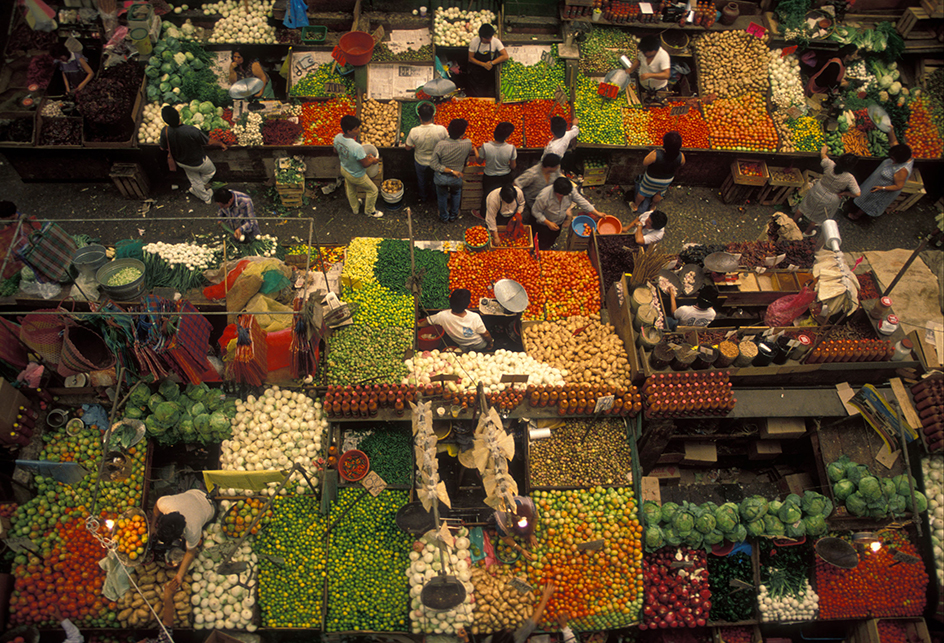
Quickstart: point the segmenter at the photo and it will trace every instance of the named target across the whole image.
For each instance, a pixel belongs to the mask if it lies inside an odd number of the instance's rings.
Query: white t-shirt
[[[643,225],[643,239],[645,244],[648,245],[660,241],[664,236],[665,232],[664,228],[657,230],[652,229],[647,227],[649,218],[653,211],[649,211],[639,216],[640,223]]]
[[[639,74],[645,74],[658,73],[667,70],[671,68],[671,62],[670,57],[667,51],[660,47],[653,59],[652,64],[648,63],[643,52],[638,52],[639,70]],[[643,86],[652,89],[661,89],[667,86],[669,80],[665,79],[647,79],[640,81]]]
[[[694,306],[684,306],[676,309],[674,316],[679,322],[679,326],[706,327],[716,318],[716,311],[712,308],[705,310],[698,309]]]
[[[470,42],[468,51],[471,53],[476,53],[486,54],[490,52],[497,54],[506,48],[496,36],[492,36],[489,43],[486,44],[482,43],[481,39],[477,34]]]
[[[427,124],[422,124],[411,129],[406,140],[406,145],[414,147],[414,158],[416,163],[424,166],[428,166],[431,160],[434,149],[438,142],[448,137],[448,133],[446,127],[432,123]]]
[[[485,347],[486,343],[481,335],[487,331],[480,315],[471,311],[466,311],[465,317],[458,317],[448,308],[426,319],[429,323],[441,326],[461,349]]]
[[[186,523],[183,534],[188,549],[196,548],[201,539],[203,528],[214,516],[214,505],[207,499],[206,492],[196,489],[192,489],[184,493],[163,497],[157,500],[156,504],[157,510],[163,514],[178,512],[184,517]]]
[[[515,146],[507,142],[500,143],[493,141],[484,144],[480,149],[480,156],[484,157],[486,162],[484,171],[485,175],[492,176],[505,176],[511,172],[510,161],[517,159],[517,152]]]
[[[567,130],[561,138],[552,140],[547,143],[542,153],[542,159],[549,154],[554,154],[563,157],[570,147],[573,140],[578,136],[580,131],[578,126],[574,125]]]

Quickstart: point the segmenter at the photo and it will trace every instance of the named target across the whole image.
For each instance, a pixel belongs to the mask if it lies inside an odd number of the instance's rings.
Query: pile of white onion
[[[268,24],[268,19],[272,14],[274,0],[256,0],[250,4],[235,0],[222,0],[218,2],[204,5],[203,10],[205,15],[220,13],[223,17],[216,23],[208,41],[212,43],[268,43],[273,44],[277,42],[275,27]]]
[[[328,426],[321,404],[300,392],[280,389],[277,385],[265,391],[259,398],[249,394],[245,402],[236,402],[237,413],[232,421],[233,437],[222,443],[221,465],[225,470],[251,471],[285,469],[296,463],[306,467],[321,454],[323,435]],[[300,480],[296,490],[300,493],[311,492],[304,480]],[[268,490],[269,495],[274,495],[275,484],[271,483]],[[234,495],[235,489],[228,492]]]
[[[782,49],[775,49],[770,51],[770,60],[768,68],[771,87],[771,99],[778,108],[785,109],[795,105],[800,106],[805,104],[804,90],[800,75],[800,67],[798,58],[792,53],[782,58]]]
[[[434,24],[434,36],[436,45],[447,46],[464,46],[469,44],[473,38],[477,36],[479,28],[482,24],[494,24],[496,17],[495,13],[489,10],[475,11],[466,11],[456,8],[444,9],[440,7],[435,11]]]
[[[194,614],[194,628],[199,629],[238,629],[253,632],[257,627],[252,623],[255,604],[254,591],[237,584],[241,581],[245,582],[249,571],[243,572],[242,576],[236,574],[224,576],[217,573],[222,554],[221,547],[227,539],[218,523],[213,523],[205,529],[203,548],[191,568],[193,580],[191,602]],[[258,557],[252,552],[250,541],[246,540],[232,557],[230,562],[247,562],[251,568],[255,567]]]
[[[451,391],[474,390],[479,382],[484,383],[485,393],[493,393],[503,391],[508,385],[500,382],[504,374],[529,375],[527,385],[563,385],[568,372],[560,370],[538,361],[526,353],[509,351],[501,349],[491,354],[472,351],[458,355],[450,352],[426,351],[404,361],[410,375],[403,379],[402,384],[419,385],[429,385],[433,376],[441,374],[460,376],[460,381],[446,383]]]
[[[758,595],[758,603],[762,621],[769,622],[810,621],[815,619],[818,608],[819,597],[813,590],[808,580],[806,580],[803,590],[796,595],[784,595],[776,597],[770,595],[766,586],[761,584]]]
[[[406,572],[410,583],[411,609],[410,617],[413,633],[455,634],[458,628],[471,626],[473,621],[473,586],[471,582],[471,562],[469,532],[467,528],[463,527],[457,531],[458,536],[455,540],[455,547],[445,547],[443,552],[436,542],[426,535],[419,539],[415,548],[410,554],[411,565]],[[462,604],[448,610],[433,610],[422,605],[420,598],[423,587],[443,570],[461,581],[466,590],[466,597]],[[423,551],[417,551],[421,544]]]
[[[944,456],[938,454],[925,457],[922,461],[923,476],[925,491],[928,501],[928,518],[931,529],[931,535],[932,549],[939,586],[944,587]]]

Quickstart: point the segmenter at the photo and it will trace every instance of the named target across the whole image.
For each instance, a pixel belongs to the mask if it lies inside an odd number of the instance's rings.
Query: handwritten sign
[[[346,87],[341,83],[336,82],[332,81],[329,81],[324,84],[324,89],[326,93],[333,94],[342,94],[346,92]]]
[[[519,593],[524,594],[532,591],[533,587],[527,583],[525,579],[518,577],[513,577],[508,584],[519,592]]]
[[[601,540],[588,541],[577,545],[577,549],[580,551],[588,551],[586,550],[594,551],[599,550],[603,548],[605,544],[605,540],[599,539]]]
[[[790,106],[786,111],[788,116],[792,119],[797,119],[803,115],[803,110],[796,106]]]
[[[748,34],[757,38],[762,38],[767,32],[765,28],[755,23],[751,22],[747,28],[746,31]]]
[[[372,471],[362,480],[362,484],[367,491],[370,492],[373,497],[378,497],[383,490],[387,488],[387,484],[376,472]]]
[[[647,2],[641,2],[638,4],[641,14],[654,14],[653,9],[651,4]]]
[[[563,107],[567,107],[569,103],[568,99],[568,95],[562,87],[558,86],[555,90],[554,96],[554,100]]]
[[[921,558],[913,556],[900,551],[901,550],[894,549],[892,555],[894,559],[899,562],[914,564],[921,563]]]
[[[511,60],[525,66],[532,66],[542,62],[551,65],[555,64],[550,45],[507,45],[506,50]]]
[[[542,62],[548,65],[554,65],[555,63],[553,55],[550,51],[543,51],[541,54],[541,62]]]
[[[690,110],[690,107],[687,105],[682,105],[678,106],[675,106],[670,109],[670,114],[674,116],[679,116],[687,114]]]
[[[594,413],[599,413],[603,411],[612,409],[615,399],[614,395],[608,395],[597,398],[594,409]]]

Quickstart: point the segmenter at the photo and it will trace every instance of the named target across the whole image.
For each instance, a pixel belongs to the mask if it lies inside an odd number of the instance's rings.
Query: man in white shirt
[[[414,151],[414,168],[416,173],[418,190],[418,203],[435,201],[435,189],[433,181],[434,172],[429,166],[435,146],[440,141],[448,137],[447,129],[443,126],[433,123],[433,119],[435,112],[433,105],[429,103],[422,103],[416,110],[422,124],[411,129],[405,143],[405,149]]]
[[[667,223],[667,215],[661,211],[654,210],[643,213],[627,227],[631,230],[635,227],[634,237],[637,244],[641,246],[646,246],[661,241],[665,233],[665,227]]]
[[[572,126],[568,129],[567,122],[563,117],[555,116],[550,119],[550,126],[553,138],[545,147],[542,153],[542,158],[550,154],[555,154],[562,158],[562,165],[566,165],[563,161],[564,157],[572,146],[572,144],[579,134],[579,119],[573,118]]]
[[[556,179],[552,185],[547,187],[539,194],[532,207],[531,214],[537,225],[538,246],[540,250],[549,250],[555,243],[563,226],[568,225],[573,215],[573,206],[578,206],[582,211],[595,218],[601,218],[605,214],[598,211],[592,204],[573,188],[571,181],[564,176]]]
[[[486,329],[481,317],[478,313],[466,310],[471,301],[471,292],[466,289],[457,289],[450,294],[450,309],[438,313],[418,322],[418,327],[421,328],[432,325],[440,325],[462,351],[478,350],[490,350],[494,344],[494,340]]]
[[[676,293],[674,288],[670,288],[670,315],[665,318],[670,330],[675,330],[678,326],[695,327],[706,327],[716,318],[716,312],[712,307],[715,301],[715,293],[707,287],[700,290],[695,306],[689,306],[677,307],[676,300]]]
[[[154,542],[158,549],[170,549],[182,539],[185,543],[186,551],[176,575],[170,582],[176,588],[182,584],[187,571],[197,554],[197,549],[202,539],[202,532],[205,525],[212,521],[217,507],[208,498],[206,492],[199,489],[192,489],[184,493],[160,497],[154,505],[153,523],[155,528]]]
[[[671,72],[671,60],[669,54],[661,46],[659,36],[653,35],[647,35],[640,40],[637,59],[629,70],[630,75],[638,69],[640,85],[645,89],[653,91],[664,89],[668,84]]]
[[[469,80],[467,92],[470,96],[495,98],[495,78],[494,67],[509,59],[509,55],[500,40],[494,37],[495,29],[491,24],[482,24],[478,31],[478,35],[470,41],[468,53],[468,72]]]
[[[499,242],[497,225],[507,226],[510,220],[516,215],[522,215],[525,207],[525,198],[522,189],[514,185],[506,185],[492,191],[486,198],[486,212],[485,219],[488,230],[494,244],[498,246]]]

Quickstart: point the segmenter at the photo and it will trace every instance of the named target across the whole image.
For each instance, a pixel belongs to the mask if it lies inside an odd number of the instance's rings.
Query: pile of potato
[[[161,615],[163,608],[163,593],[165,584],[175,575],[176,570],[166,570],[153,561],[130,571],[130,576],[141,590],[140,594],[132,585],[118,603],[118,619],[124,628],[143,628],[151,626],[156,627],[156,619],[145,603],[149,604],[157,614]],[[191,619],[192,607],[190,603],[192,576],[188,573],[185,577],[185,581],[174,595],[175,618],[174,627],[191,627]]]
[[[784,112],[780,111],[772,112],[772,118],[779,137],[780,143],[778,152],[785,153],[795,152],[796,150],[793,140],[793,131],[788,122],[790,117]]]
[[[714,93],[721,98],[735,98],[749,92],[759,92],[766,95],[769,84],[768,66],[769,58],[766,35],[762,38],[757,38],[741,31],[725,31],[708,33],[698,38],[694,44],[703,92],[708,94]]]
[[[368,98],[362,105],[360,143],[365,144],[372,144],[378,147],[393,147],[396,142],[399,111],[399,103],[392,101],[384,103]]]
[[[524,345],[527,353],[537,360],[559,369],[568,384],[596,384],[620,388],[631,386],[631,372],[622,341],[611,324],[603,324],[598,313],[590,316],[576,316],[554,321],[546,321],[526,328],[524,332]]]
[[[535,591],[522,593],[508,583],[515,575],[509,567],[502,565],[494,565],[487,572],[485,567],[477,566],[473,568],[471,581],[474,587],[473,624],[471,630],[472,634],[486,634],[506,629],[513,630],[532,615],[533,609],[539,597]]]

